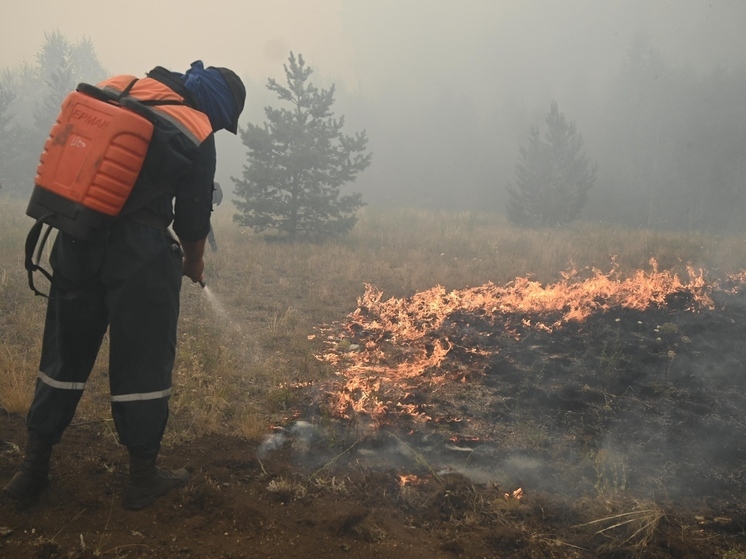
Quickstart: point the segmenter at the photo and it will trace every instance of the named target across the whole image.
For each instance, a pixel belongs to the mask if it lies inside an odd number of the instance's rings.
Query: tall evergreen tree
[[[60,109],[61,104],[66,95],[81,81],[96,83],[105,77],[105,72],[98,60],[90,40],[86,38],[77,43],[71,43],[60,31],[56,30],[51,33],[45,33],[45,41],[41,49],[37,54],[37,67],[38,77],[42,85],[43,96],[37,105],[34,116],[37,126],[45,132],[54,121]]]
[[[531,127],[527,145],[519,147],[519,159],[516,165],[516,185],[507,184],[508,197],[507,216],[514,224],[533,227],[564,225],[578,218],[588,199],[588,193],[595,183],[596,166],[591,166],[582,150],[583,140],[574,123],[568,120],[559,110],[556,102],[552,102],[545,120],[547,128],[544,138],[540,136],[538,127]]]
[[[340,187],[355,180],[356,176],[370,165],[371,154],[366,152],[367,138],[365,131],[349,136],[342,133],[344,117],[335,118],[331,109],[334,102],[335,87],[320,90],[309,81],[313,70],[305,64],[302,54],[297,57],[291,52],[288,61],[284,66],[287,87],[269,78],[267,88],[293,107],[276,109],[269,106],[265,108],[266,121],[260,126],[249,124],[241,133],[242,142],[248,149],[248,160],[241,179],[233,178],[237,199],[234,203],[239,212],[233,218],[239,225],[251,227],[256,231],[275,230],[293,240],[299,237],[323,238],[347,233],[357,221],[356,212],[363,204],[361,194],[340,195]]]

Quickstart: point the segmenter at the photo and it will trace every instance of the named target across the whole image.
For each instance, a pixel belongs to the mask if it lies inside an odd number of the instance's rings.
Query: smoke
[[[280,429],[276,432],[265,436],[257,451],[257,456],[261,459],[266,458],[269,453],[282,447],[286,440],[286,433],[284,429]]]
[[[288,428],[277,427],[273,433],[265,436],[256,453],[260,459],[266,458],[269,453],[276,451],[284,447],[286,443],[290,444],[291,448],[297,456],[306,456],[310,454],[315,444],[321,443],[324,438],[318,428],[311,423],[304,421],[297,421]]]
[[[257,451],[258,458],[263,459],[284,448],[290,451],[293,459],[303,466],[314,468],[335,463],[341,465],[354,463],[356,467],[376,471],[384,471],[395,468],[403,472],[414,472],[424,475],[446,476],[460,474],[476,483],[498,483],[513,486],[540,481],[550,470],[537,458],[518,454],[507,456],[496,445],[487,443],[474,447],[460,446],[438,436],[429,435],[409,437],[404,433],[398,434],[389,429],[382,429],[374,433],[369,431],[352,443],[336,442],[340,433],[326,432],[318,426],[306,421],[299,421],[286,428],[277,427],[274,432],[265,436]]]

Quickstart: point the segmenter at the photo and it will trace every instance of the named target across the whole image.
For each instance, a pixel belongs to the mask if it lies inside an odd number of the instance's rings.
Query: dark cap
[[[234,100],[236,111],[230,127],[226,127],[226,129],[234,134],[237,134],[238,119],[244,107],[246,94],[245,86],[240,78],[230,69],[219,67],[211,67],[219,72],[228,85]]]

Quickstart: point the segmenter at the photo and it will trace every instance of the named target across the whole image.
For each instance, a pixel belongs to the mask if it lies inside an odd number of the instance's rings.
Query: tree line
[[[357,210],[365,203],[484,210],[505,214],[516,224],[536,227],[559,226],[579,218],[637,227],[744,231],[742,213],[746,207],[746,124],[746,72],[716,66],[704,73],[668,63],[645,34],[635,36],[611,83],[582,109],[583,127],[554,99],[547,99],[548,111],[501,100],[490,112],[482,112],[466,92],[446,88],[434,97],[434,104],[419,106],[380,102],[317,82],[302,56],[291,53],[285,65],[285,84],[271,79],[260,85],[274,100],[264,108],[263,121],[242,123],[240,137],[246,150],[242,172],[232,177],[236,224],[260,231],[274,231],[291,238],[341,235],[354,226]],[[4,71],[0,80],[0,180],[4,191],[27,192],[40,150],[62,99],[80,80],[94,83],[107,75],[88,39],[73,43],[58,32],[48,33],[35,61]],[[346,117],[334,113],[340,105],[362,131],[348,134]],[[569,97],[562,102],[580,113]]]

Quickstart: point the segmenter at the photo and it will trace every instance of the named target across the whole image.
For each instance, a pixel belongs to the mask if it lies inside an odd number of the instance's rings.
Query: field
[[[0,502],[0,557],[125,557],[414,557],[651,557],[746,558],[744,411],[746,309],[742,289],[746,258],[746,238],[622,229],[601,224],[578,224],[568,229],[535,231],[512,228],[497,215],[366,208],[351,235],[326,244],[285,244],[234,226],[226,203],[213,218],[219,250],[207,253],[206,289],[185,282],[170,419],[160,463],[191,471],[190,483],[140,512],[125,511],[121,505],[127,453],[118,445],[109,413],[105,344],[73,423],[53,455],[52,486],[32,505]],[[25,440],[24,421],[36,374],[45,303],[28,289],[21,248],[32,220],[24,216],[24,203],[0,197],[0,482],[5,483],[19,465]]]

